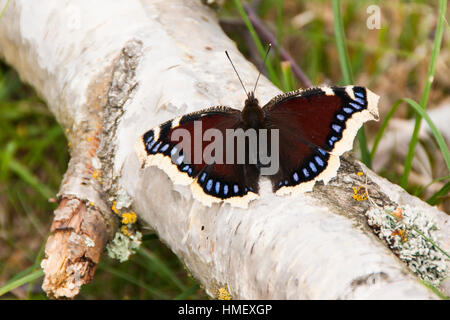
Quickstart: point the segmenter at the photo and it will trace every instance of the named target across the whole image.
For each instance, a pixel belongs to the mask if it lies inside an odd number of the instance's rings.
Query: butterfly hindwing
[[[311,191],[316,180],[322,180],[326,183],[335,176],[340,165],[339,156],[352,148],[354,138],[358,130],[364,122],[378,118],[377,103],[379,97],[364,87],[348,86],[346,87],[333,87],[315,88],[283,94],[274,98],[263,108],[266,118],[267,126],[279,129],[280,135],[279,145],[280,151],[280,169],[277,174],[270,177],[275,192],[280,195],[296,191]]]
[[[222,161],[207,162],[204,156],[206,149],[216,138],[205,139],[209,129],[216,130],[222,137],[226,137],[225,129],[235,129],[239,127],[240,119],[240,111],[226,107],[214,107],[173,119],[145,133],[139,140],[136,147],[142,167],[154,165],[165,171],[175,184],[190,185],[195,198],[209,207],[212,203],[224,201],[239,207],[247,207],[249,201],[257,198],[259,172],[253,165],[231,163],[227,165],[226,160],[225,148],[223,148]],[[185,133],[189,137],[185,142]],[[223,140],[222,147],[227,143]],[[187,144],[180,144],[181,141]]]

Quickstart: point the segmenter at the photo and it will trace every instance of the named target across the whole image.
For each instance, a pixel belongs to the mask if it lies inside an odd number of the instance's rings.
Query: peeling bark
[[[109,239],[111,231],[106,229],[108,225],[100,211],[88,204],[77,198],[71,199],[63,198],[60,202],[58,209],[55,210],[55,217],[51,228],[52,234],[47,241],[45,252],[45,258],[41,264],[46,276],[42,287],[46,291],[49,296],[57,298],[66,297],[73,297],[77,295],[82,285],[90,282],[93,278],[96,267],[99,262],[104,247]]]
[[[363,215],[371,203],[352,199],[353,187],[365,184],[374,203],[380,206],[410,204],[422,209],[437,221],[443,249],[450,249],[450,225],[448,216],[378,176],[347,155],[343,157],[338,175],[327,185],[317,184],[313,192],[302,195],[281,198],[273,195],[268,181],[262,181],[260,200],[252,202],[248,210],[232,208],[228,205],[205,207],[193,200],[188,187],[174,186],[163,172],[156,168],[141,170],[133,146],[143,132],[178,115],[216,105],[242,108],[245,96],[223,53],[229,51],[247,87],[252,85],[257,75],[257,69],[247,62],[219,27],[215,14],[199,1],[164,1],[150,0],[119,2],[112,5],[108,0],[67,2],[56,1],[34,2],[18,0],[12,2],[0,24],[0,55],[17,70],[23,79],[31,83],[46,101],[59,122],[68,131],[72,158],[59,193],[59,204],[46,250],[44,289],[55,297],[74,297],[81,285],[91,279],[103,247],[115,231],[116,223],[110,211],[111,200],[117,199],[120,189],[133,200],[132,208],[178,256],[211,296],[216,297],[220,289],[226,288],[234,299],[359,299],[368,298],[437,299],[372,232]],[[280,91],[263,77],[256,92],[262,105]],[[102,179],[95,178],[94,170],[102,170]],[[357,175],[358,170],[364,172],[363,178]]]

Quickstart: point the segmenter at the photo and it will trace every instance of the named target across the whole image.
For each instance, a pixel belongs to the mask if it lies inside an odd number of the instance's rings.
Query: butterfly
[[[371,120],[378,120],[378,96],[365,87],[357,86],[332,87],[318,87],[284,93],[276,96],[261,108],[253,90],[248,93],[242,111],[226,106],[217,106],[181,116],[166,122],[146,132],[140,137],[135,146],[142,167],[157,166],[167,174],[174,184],[189,185],[194,198],[209,207],[214,203],[229,203],[233,206],[247,208],[251,201],[259,198],[259,181],[263,170],[273,169],[270,174],[266,174],[272,184],[273,191],[279,196],[296,193],[311,191],[316,181],[322,180],[326,184],[335,176],[340,165],[339,156],[352,149],[354,137],[364,122]],[[261,148],[264,144],[271,160],[277,159],[277,166],[271,168],[272,163],[263,162]],[[245,135],[242,144],[234,143],[238,137],[237,132]],[[207,160],[208,149],[214,149]],[[255,136],[246,133],[256,133],[256,139],[250,139]],[[211,148],[212,144],[220,148]],[[263,131],[267,134],[257,135]]]

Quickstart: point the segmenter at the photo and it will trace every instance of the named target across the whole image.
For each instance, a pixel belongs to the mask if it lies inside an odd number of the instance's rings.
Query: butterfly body
[[[252,128],[255,129],[265,128],[265,115],[258,101],[254,96],[254,92],[250,92],[248,98],[246,99],[244,107],[241,113],[241,119],[243,127],[246,129]]]
[[[289,92],[275,97],[261,108],[253,92],[248,94],[242,111],[227,107],[213,107],[179,117],[164,123],[141,136],[137,143],[136,148],[142,167],[156,166],[166,172],[175,184],[190,185],[194,198],[206,205],[223,202],[239,207],[247,207],[249,202],[259,197],[259,178],[266,174],[272,183],[273,191],[278,195],[311,191],[316,181],[321,180],[326,183],[335,176],[340,165],[339,156],[352,148],[354,138],[358,130],[365,121],[378,119],[377,96],[365,87],[348,86],[314,88]],[[178,136],[180,132],[188,134],[182,147]]]

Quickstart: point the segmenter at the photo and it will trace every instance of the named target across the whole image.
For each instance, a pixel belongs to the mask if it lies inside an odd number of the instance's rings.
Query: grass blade
[[[282,61],[284,62],[281,62],[282,85],[283,91],[287,92],[290,91],[294,90],[293,79],[292,71],[290,62],[286,61]]]
[[[434,179],[430,182],[424,186],[420,187],[414,194],[416,197],[420,197],[426,189],[432,185],[432,184],[445,180],[450,179],[450,175],[446,175],[448,176],[439,177],[441,178]]]
[[[235,5],[245,24],[250,33],[251,36],[256,46],[261,58],[264,58],[266,51],[259,38],[251,22],[240,1],[241,0],[234,0]],[[270,59],[267,59],[266,62],[267,71],[268,71],[270,79],[277,87],[280,87],[279,79],[278,78],[271,63]]]
[[[446,0],[440,0],[439,5],[439,16],[433,46],[432,53],[427,75],[425,86],[420,103],[420,107],[424,110],[426,109],[429,95],[434,76],[436,63],[439,53],[443,35],[444,27],[444,18],[446,10]],[[411,170],[416,146],[418,142],[418,137],[421,125],[422,115],[416,115],[415,125],[404,166],[404,170],[401,179],[401,185],[404,189],[407,187],[409,174]]]
[[[20,163],[12,158],[9,164],[10,169],[14,172],[27,183],[32,187],[46,199],[53,197],[56,193],[51,190],[44,184],[40,183],[40,181],[24,166]]]
[[[419,116],[426,120],[426,121],[430,128],[442,153],[448,169],[450,172],[450,153],[447,145],[444,139],[439,131],[434,124],[431,119],[421,105],[420,105],[415,101],[411,99],[407,98],[403,98],[402,100],[406,102],[417,112]]]
[[[42,269],[33,272],[18,279],[9,282],[0,288],[0,296],[1,296],[20,286],[33,281],[43,276],[44,274]]]
[[[374,156],[378,147],[380,141],[387,127],[390,120],[393,116],[397,110],[401,103],[405,102],[416,112],[418,116],[425,119],[442,153],[448,169],[450,172],[450,154],[449,149],[444,139],[439,131],[431,119],[423,108],[415,101],[411,99],[407,98],[403,98],[396,101],[391,109],[386,116],[376,136],[370,155],[373,160]],[[429,199],[426,201],[432,204],[437,204],[437,198],[446,194],[441,192],[441,190],[448,190],[444,187]]]
[[[354,82],[350,61],[346,44],[345,34],[340,10],[340,0],[332,0],[333,18],[334,28],[335,34],[335,38],[336,44],[338,51],[339,60],[343,77],[343,80],[346,85],[353,84]],[[359,145],[361,152],[362,161],[366,166],[371,167],[371,159],[369,151],[367,145],[367,140],[365,132],[363,126],[358,132],[357,137]]]
[[[353,84],[353,76],[349,57],[347,49],[345,35],[342,18],[340,10],[340,0],[333,0],[332,3],[333,15],[333,19],[335,35],[335,39],[343,78],[345,84]]]
[[[125,280],[130,283],[134,284],[144,289],[159,299],[168,299],[170,298],[166,295],[162,293],[157,289],[150,286],[149,286],[133,276],[127,273],[123,272],[119,270],[106,265],[107,264],[100,264],[98,269],[104,270],[104,271],[121,278]]]
[[[425,281],[421,280],[419,280],[420,282],[432,291],[439,297],[444,300],[449,300],[450,298],[450,297],[445,294],[442,292],[437,288],[433,285]]]
[[[430,197],[427,201],[430,205],[436,205],[440,203],[445,196],[449,196],[448,195],[450,191],[450,182],[447,182],[444,186]]]
[[[174,298],[174,300],[184,300],[188,297],[194,294],[200,287],[198,284],[196,284],[194,285],[183,292]]]
[[[139,255],[146,258],[153,267],[155,271],[157,271],[159,275],[165,278],[175,284],[179,289],[183,291],[187,290],[186,286],[180,281],[176,275],[172,272],[171,268],[166,265],[165,262],[160,259],[154,254],[148,250],[144,248],[140,247],[137,251]]]

